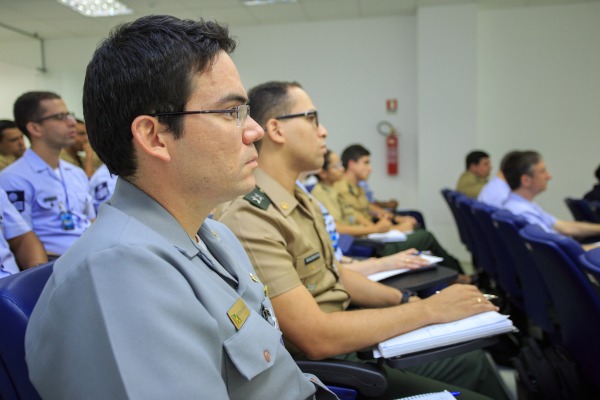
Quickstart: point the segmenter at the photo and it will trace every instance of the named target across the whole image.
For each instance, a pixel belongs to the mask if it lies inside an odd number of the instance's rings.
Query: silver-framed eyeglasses
[[[310,120],[308,121],[314,122],[316,128],[317,126],[317,129],[319,125],[318,118],[318,112],[315,110],[311,111],[303,112],[301,113],[289,114],[276,117],[274,119],[278,120],[295,118],[300,117],[305,117]]]
[[[52,120],[61,121],[63,122],[68,120],[69,119],[76,121],[75,113],[71,112],[60,112],[62,113],[57,113],[46,116],[32,122],[39,123],[40,123],[44,121],[52,119]]]
[[[178,115],[197,114],[210,114],[214,113],[235,115],[236,121],[236,125],[238,128],[243,127],[245,122],[247,118],[250,114],[250,106],[246,104],[242,104],[237,106],[234,108],[218,110],[205,110],[191,111],[169,112],[165,112],[149,114],[154,117],[167,116],[171,115],[174,116]]]

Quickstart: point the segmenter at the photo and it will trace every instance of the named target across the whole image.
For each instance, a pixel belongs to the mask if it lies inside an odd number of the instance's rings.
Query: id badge
[[[75,226],[72,213],[68,211],[61,212],[60,217],[60,219],[62,224],[63,230],[72,230],[76,227]]]

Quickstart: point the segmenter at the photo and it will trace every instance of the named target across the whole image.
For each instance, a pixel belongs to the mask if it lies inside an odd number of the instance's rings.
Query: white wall
[[[567,196],[581,196],[590,189],[594,180],[593,172],[600,163],[600,3],[479,12],[479,121],[478,142],[480,146],[491,150],[497,165],[503,153],[515,148],[531,148],[541,152],[553,177],[546,192],[536,199],[543,207],[560,218],[571,218],[563,200]]]
[[[514,148],[534,148],[543,153],[554,178],[547,193],[538,198],[543,207],[563,218],[569,217],[562,199],[568,195],[580,196],[593,184],[592,172],[599,163],[600,121],[600,3],[504,9],[477,10],[473,4],[422,7],[417,16],[236,28],[231,31],[241,40],[234,56],[246,87],[274,79],[299,80],[311,95],[320,112],[320,119],[329,130],[329,146],[338,152],[352,142],[362,142],[373,152],[374,169],[371,185],[380,198],[397,197],[405,207],[419,207],[425,212],[428,224],[446,246],[463,258],[467,255],[458,242],[453,222],[439,192],[442,186],[453,186],[463,166],[465,154],[475,146],[491,152],[495,168],[504,152]],[[48,89],[62,94],[70,108],[81,115],[81,88],[86,65],[100,37],[50,41],[46,43],[48,74],[37,73],[36,48],[19,50],[19,46],[0,44],[0,87],[4,90],[0,100],[0,116],[11,116],[13,99],[25,90]],[[400,131],[401,164],[399,177],[387,177],[384,158],[384,138],[375,131],[380,120],[391,121]],[[398,98],[398,114],[387,115],[384,107],[386,98]]]

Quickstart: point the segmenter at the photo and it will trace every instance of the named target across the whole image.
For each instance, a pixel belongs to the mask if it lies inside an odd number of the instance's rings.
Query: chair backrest
[[[493,213],[500,211],[498,208],[477,201],[472,204],[472,211],[476,220],[480,225],[485,236],[494,258],[497,277],[497,282],[501,290],[512,305],[518,308],[519,310],[524,311],[523,295],[517,271],[516,264],[511,255],[504,240],[501,237],[500,233],[495,226],[492,217]]]
[[[580,255],[579,260],[585,271],[589,276],[593,283],[599,287],[600,287],[600,248],[595,248]]]
[[[52,271],[54,262],[52,262],[0,279],[0,321],[2,321],[0,331],[0,381],[0,398],[11,399],[36,400],[41,398],[29,380],[29,376],[25,359],[24,340],[26,328],[33,309]]]
[[[600,223],[600,217],[596,208],[595,207],[599,206],[594,202],[590,202],[584,199],[568,198],[565,199],[565,202],[575,220],[579,221],[596,223]]]
[[[491,286],[494,287],[497,280],[497,273],[494,259],[491,248],[489,246],[484,231],[473,213],[473,206],[477,201],[462,195],[456,198],[455,203],[459,214],[459,218],[463,220],[472,238],[470,249],[476,263],[476,267],[487,276]]]
[[[442,195],[448,205],[451,212],[455,221],[461,242],[462,242],[470,252],[470,241],[469,232],[467,232],[463,222],[460,217],[456,208],[455,200],[458,196],[463,195],[458,192],[447,188],[441,190]]]
[[[495,228],[500,232],[500,237],[504,242],[509,253],[515,265],[523,297],[523,304],[527,315],[530,320],[550,337],[556,340],[556,331],[555,322],[551,316],[553,312],[553,304],[548,289],[535,265],[535,262],[526,247],[524,242],[519,233],[520,230],[529,223],[522,217],[505,210],[501,210],[492,214]]]
[[[549,289],[559,321],[562,345],[573,357],[581,368],[581,372],[587,377],[590,382],[600,386],[598,379],[600,372],[600,297],[580,265],[578,259],[584,252],[580,244],[571,238],[558,234],[546,232],[539,225],[527,225],[520,232],[540,271],[543,279]]]

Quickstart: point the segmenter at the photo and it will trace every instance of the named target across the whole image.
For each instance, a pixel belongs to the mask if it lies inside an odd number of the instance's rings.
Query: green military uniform
[[[334,262],[333,249],[318,205],[303,191],[296,186],[293,196],[264,171],[257,169],[255,173],[257,188],[250,193],[222,205],[215,211],[214,218],[226,224],[240,240],[262,282],[267,285],[270,298],[275,297],[303,284],[312,295],[322,311],[327,312],[344,311],[349,304],[350,297],[340,281]],[[478,395],[460,388],[453,388],[451,384],[460,384],[488,394],[495,399],[505,398],[492,370],[484,360],[482,351],[467,354],[403,370],[387,368],[389,388],[384,398],[396,398],[425,392],[448,389],[461,391],[464,398],[483,398]],[[298,349],[286,342],[286,346],[295,357],[303,357]],[[356,359],[356,353],[339,357]],[[436,381],[435,379],[446,380],[449,384]],[[278,315],[280,320],[286,315]]]
[[[456,191],[460,192],[464,194],[468,197],[475,199],[478,197],[479,193],[488,181],[488,179],[480,176],[472,172],[467,170],[460,177],[457,183],[456,187]]]
[[[311,195],[313,196],[323,205],[338,224],[349,225],[355,225],[356,223],[355,211],[351,206],[345,203],[335,188],[331,186],[318,182],[311,191]]]
[[[0,170],[4,169],[6,167],[16,161],[17,159],[18,158],[13,155],[1,155],[0,153]]]
[[[424,229],[415,229],[412,233],[408,234],[407,241],[387,243],[384,245],[383,249],[378,252],[377,256],[387,256],[407,249],[414,248],[420,251],[430,251],[431,253],[444,259],[443,265],[453,269],[462,274],[464,272],[457,259],[448,253],[439,243],[432,233]],[[340,200],[345,207],[348,206],[353,207],[355,212],[363,215],[370,220],[372,216],[369,210],[369,202],[363,189],[348,180],[345,176],[334,184],[334,189],[338,192]],[[333,214],[332,210],[328,207],[328,211]],[[338,209],[343,206],[338,205]]]

